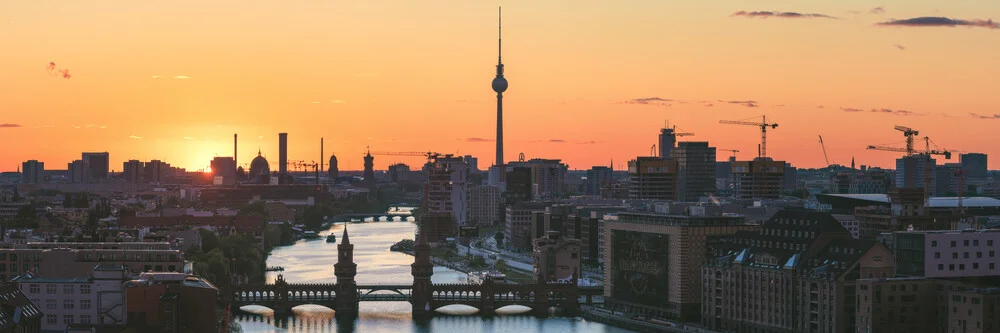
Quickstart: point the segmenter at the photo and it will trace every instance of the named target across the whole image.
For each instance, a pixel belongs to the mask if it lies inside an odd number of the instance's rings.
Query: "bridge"
[[[493,315],[496,309],[512,305],[528,306],[537,315],[546,316],[553,307],[571,315],[576,313],[581,303],[591,304],[594,297],[603,295],[603,287],[578,287],[576,281],[520,284],[498,283],[488,280],[481,284],[434,284],[429,281],[434,271],[426,241],[422,236],[418,236],[418,243],[415,249],[415,260],[411,267],[414,280],[413,285],[359,285],[354,282],[357,266],[353,261],[353,247],[346,229],[338,246],[338,262],[333,269],[338,282],[330,284],[302,284],[288,283],[280,274],[276,282],[269,284],[243,284],[234,287],[231,302],[232,306],[261,305],[274,310],[276,316],[283,316],[291,313],[291,309],[297,306],[309,304],[325,306],[335,310],[339,317],[356,317],[359,302],[409,302],[413,307],[413,316],[418,317],[430,316],[443,306],[458,304],[474,307],[483,315]]]
[[[362,221],[368,218],[372,218],[374,222],[379,222],[383,220],[390,222],[398,221],[401,222],[409,221],[413,219],[412,215],[403,213],[393,213],[369,213],[347,214],[341,214],[330,217],[328,221],[336,223],[337,222],[347,222],[356,219]]]

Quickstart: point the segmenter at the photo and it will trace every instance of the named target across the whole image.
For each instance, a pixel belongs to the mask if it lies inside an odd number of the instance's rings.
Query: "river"
[[[234,312],[234,320],[248,333],[281,332],[309,332],[314,333],[337,332],[422,332],[457,332],[468,333],[475,332],[530,333],[553,332],[590,332],[625,333],[630,331],[580,319],[559,317],[540,318],[529,315],[498,315],[493,317],[446,315],[437,316],[425,321],[415,321],[411,319],[410,304],[403,302],[362,302],[358,319],[351,324],[339,326],[333,318],[332,310],[316,306],[297,307],[293,316],[284,320],[276,320],[271,316]],[[347,226],[351,243],[355,245],[354,260],[358,265],[357,284],[412,284],[410,266],[414,257],[405,254],[388,251],[389,246],[401,239],[414,237],[415,226],[414,222],[370,222],[351,224]],[[274,282],[280,273],[288,283],[335,283],[334,266],[337,257],[336,243],[325,243],[325,235],[336,232],[338,244],[342,239],[344,224],[337,224],[321,234],[323,238],[316,240],[301,240],[293,245],[275,248],[267,259],[267,266],[281,266],[285,270],[281,272],[267,272],[267,282]],[[443,267],[434,267],[433,283],[466,283],[466,274]]]

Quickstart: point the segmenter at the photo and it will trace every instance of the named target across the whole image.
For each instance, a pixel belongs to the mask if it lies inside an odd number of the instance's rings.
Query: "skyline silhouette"
[[[513,66],[503,73],[517,84],[504,93],[504,158],[560,158],[576,170],[647,155],[665,120],[695,134],[685,141],[707,141],[720,149],[738,149],[740,160],[752,158],[760,137],[754,129],[719,125],[718,120],[758,119],[762,114],[782,125],[768,135],[768,155],[803,168],[826,166],[816,135],[823,135],[831,163],[893,167],[897,154],[865,150],[868,145],[901,145],[905,139],[891,129],[895,125],[914,127],[948,150],[1000,155],[995,130],[1000,123],[1000,105],[992,78],[1000,75],[1000,28],[988,14],[1000,12],[999,3],[938,4],[929,1],[876,3],[862,0],[817,5],[778,0],[752,5],[735,1],[676,3],[641,1],[618,5],[584,0],[566,8],[564,4],[508,1],[456,5],[450,2],[300,3],[138,3],[114,0],[95,3],[4,3],[0,10],[0,44],[7,46],[0,67],[6,78],[0,81],[0,141],[8,143],[0,157],[0,171],[14,171],[24,160],[37,159],[58,170],[85,151],[109,151],[113,170],[129,159],[160,159],[190,170],[205,169],[213,156],[230,156],[232,133],[240,133],[240,163],[249,163],[258,148],[276,163],[278,132],[289,132],[289,159],[315,161],[320,137],[326,137],[326,154],[337,154],[343,170],[359,170],[366,147],[381,151],[435,151],[476,155],[485,167],[495,160],[495,93],[485,81],[494,67],[497,5],[504,6],[504,61]],[[375,158],[376,169],[394,162],[419,163],[418,158]],[[990,169],[1000,169],[1000,159],[991,160]]]

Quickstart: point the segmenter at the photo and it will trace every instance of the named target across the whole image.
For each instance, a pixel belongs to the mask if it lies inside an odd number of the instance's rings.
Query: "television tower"
[[[501,167],[504,165],[503,150],[503,129],[502,106],[503,93],[508,89],[508,83],[503,74],[504,70],[504,66],[502,62],[502,11],[498,7],[498,63],[496,67],[496,76],[492,82],[492,88],[497,94],[497,115],[496,150],[495,165]]]

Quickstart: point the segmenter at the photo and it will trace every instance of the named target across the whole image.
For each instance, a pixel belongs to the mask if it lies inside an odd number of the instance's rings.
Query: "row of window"
[[[76,323],[83,324],[91,324],[91,315],[79,315],[79,322],[74,322],[74,315],[63,315],[63,324],[67,325]],[[52,325],[56,325],[58,320],[57,315],[48,314],[50,315],[46,315],[46,323]]]
[[[975,240],[971,240],[972,247],[973,246],[979,246],[981,242],[977,239]],[[963,246],[967,247],[970,246],[970,240],[963,240]],[[986,245],[989,246],[993,246],[994,242],[993,240],[986,240]],[[957,241],[950,241],[950,247],[955,248],[953,247],[957,247]],[[931,241],[931,247],[937,247],[938,243],[936,240],[932,240],[934,241]]]
[[[970,252],[963,252],[963,258],[966,259],[970,259]],[[983,258],[983,252],[979,251],[981,252],[976,252],[976,258],[979,259]],[[991,258],[995,257],[995,251],[991,250],[988,252],[988,256]],[[959,259],[958,254],[958,252],[953,252],[952,255],[952,259]],[[941,257],[940,252],[935,252],[935,259],[940,259]]]
[[[58,308],[57,300],[53,299],[45,299],[45,308],[49,310],[53,310]],[[74,309],[76,304],[75,300],[71,299],[64,299],[62,308],[69,310]],[[86,310],[91,309],[91,300],[87,299],[79,300],[79,305],[80,309]],[[37,304],[39,302],[33,301]]]
[[[972,263],[972,269],[974,270],[978,270],[979,268],[979,263]],[[956,265],[954,264],[949,264],[948,270],[950,271],[954,271]],[[990,270],[995,270],[995,263],[989,263],[988,268]],[[966,268],[965,264],[958,264],[959,271],[960,270],[965,270]],[[943,272],[944,268],[944,264],[938,264],[938,270]]]
[[[63,294],[73,294],[77,286],[73,284],[63,284]],[[41,293],[41,289],[39,284],[29,284],[29,294],[37,294]],[[79,287],[80,294],[91,294],[91,286],[88,284],[80,284]],[[56,284],[46,284],[46,294],[56,294],[58,288]]]

